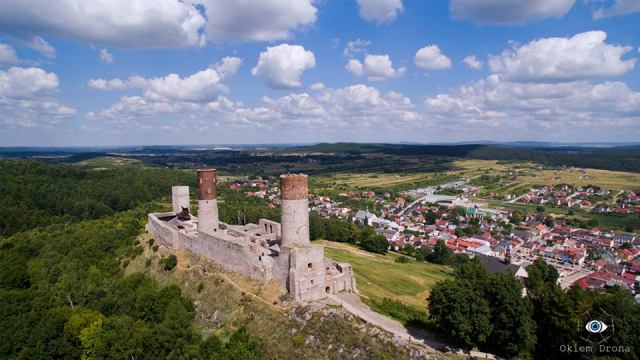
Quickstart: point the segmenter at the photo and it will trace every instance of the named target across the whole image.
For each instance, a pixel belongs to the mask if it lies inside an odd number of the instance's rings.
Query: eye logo
[[[587,323],[585,327],[587,331],[594,334],[598,334],[604,332],[608,327],[606,324],[599,320],[592,320]]]

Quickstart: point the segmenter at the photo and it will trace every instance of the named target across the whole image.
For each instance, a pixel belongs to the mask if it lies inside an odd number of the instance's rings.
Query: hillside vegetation
[[[140,169],[115,167],[103,170],[93,170],[74,166],[45,164],[32,161],[0,160],[0,226],[0,236],[8,236],[31,228],[59,223],[68,223],[83,220],[97,219],[122,211],[131,209],[141,204],[160,197],[170,195],[170,187],[176,184],[195,185],[195,177],[192,173],[165,169]]]
[[[170,186],[176,183],[191,184],[192,174],[174,170],[131,168],[92,170],[66,165],[52,165],[15,161],[2,161],[2,214],[4,218],[0,247],[0,358],[15,359],[83,358],[88,359],[233,359],[356,358],[408,358],[421,356],[421,350],[397,342],[379,330],[368,326],[338,309],[295,308],[283,313],[271,304],[255,300],[244,291],[255,291],[256,287],[235,276],[243,288],[228,285],[232,274],[225,274],[212,266],[205,277],[196,267],[189,268],[187,257],[173,257],[142,236],[147,212],[168,210]],[[230,190],[221,190],[221,200],[227,210],[221,213],[222,220],[241,223],[272,215],[274,211],[254,198],[250,200]],[[279,293],[266,289],[257,293],[280,303]],[[102,204],[103,212],[92,212],[93,204]]]

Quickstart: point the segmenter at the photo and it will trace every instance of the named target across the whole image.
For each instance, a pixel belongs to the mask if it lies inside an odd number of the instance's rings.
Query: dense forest
[[[142,254],[142,249],[136,238],[143,230],[145,215],[152,209],[148,202],[170,194],[170,185],[177,183],[190,184],[194,174],[166,170],[120,169],[93,171],[70,166],[55,166],[29,162],[1,161],[0,168],[2,236],[0,240],[0,358],[35,359],[68,358],[99,359],[166,359],[191,358],[214,359],[259,359],[261,355],[251,335],[241,324],[226,342],[212,335],[204,339],[193,327],[195,311],[191,300],[183,295],[178,286],[163,287],[141,273],[125,277],[123,270],[131,259]]]
[[[372,154],[376,153],[403,156],[443,157],[491,160],[520,161],[528,161],[553,166],[570,166],[622,171],[640,172],[640,146],[600,147],[589,147],[565,146],[561,147],[521,146],[471,144],[461,145],[418,145],[341,143],[331,144],[323,143],[312,146],[295,148],[299,151],[303,151],[327,153],[344,153],[354,156],[364,154]]]
[[[166,196],[170,196],[170,186],[178,184],[195,185],[195,177],[193,173],[164,169],[141,169],[119,168],[100,170],[91,170],[76,166],[53,165],[30,161],[0,160],[0,232],[0,236],[6,236],[35,227],[59,223],[67,223],[81,220],[96,219],[135,207],[143,203]]]

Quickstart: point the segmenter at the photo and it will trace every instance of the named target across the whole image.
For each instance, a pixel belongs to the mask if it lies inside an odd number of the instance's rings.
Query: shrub
[[[395,262],[400,263],[409,263],[410,261],[409,257],[403,255],[398,257],[395,260]]]
[[[171,271],[176,267],[177,263],[177,257],[173,254],[168,257],[162,260],[162,262],[164,265],[164,270],[167,271]]]

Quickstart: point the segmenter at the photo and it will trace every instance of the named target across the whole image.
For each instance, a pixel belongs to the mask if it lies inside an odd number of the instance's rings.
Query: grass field
[[[394,254],[380,255],[367,252],[348,244],[325,241],[318,241],[325,245],[325,256],[337,261],[350,263],[355,271],[358,290],[363,296],[375,299],[389,298],[400,301],[407,305],[423,311],[426,310],[426,300],[430,290],[436,282],[446,279],[451,277],[449,267],[427,263],[419,263],[415,262],[403,264],[393,261],[399,256]]]
[[[321,176],[311,180],[310,187],[312,191],[335,191],[358,190],[391,190],[398,191],[407,190],[435,185],[458,179],[458,175],[452,172],[436,173],[338,173],[327,176]]]
[[[107,156],[105,157],[99,157],[93,158],[75,163],[78,165],[88,167],[97,170],[107,169],[117,167],[149,167],[151,166],[139,160],[127,158],[115,157]]]
[[[459,169],[460,173],[467,178],[484,174],[488,169],[491,174],[504,173],[508,171],[516,172],[518,176],[516,183],[522,185],[544,185],[565,183],[580,186],[593,184],[613,190],[634,190],[640,188],[640,174],[636,173],[591,169],[572,168],[560,169],[546,169],[540,170],[535,168],[533,164],[529,163],[499,163],[498,161],[484,160],[466,160],[454,162],[454,166]]]

